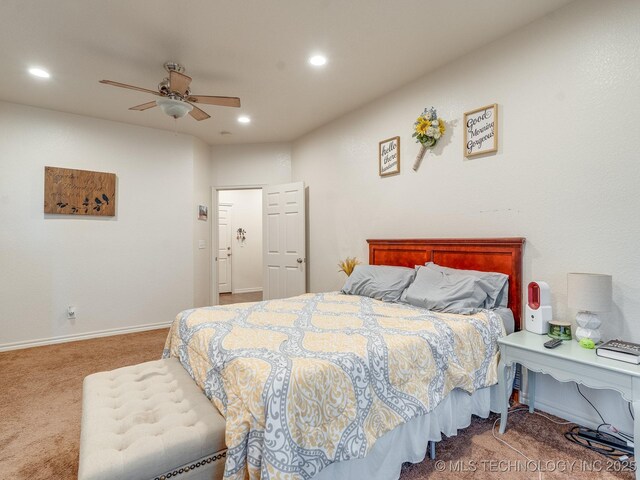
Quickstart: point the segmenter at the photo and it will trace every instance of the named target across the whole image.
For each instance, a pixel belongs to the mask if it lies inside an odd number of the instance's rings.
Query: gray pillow
[[[424,265],[430,269],[441,272],[473,276],[479,280],[479,286],[486,292],[487,296],[483,308],[491,309],[499,307],[506,307],[508,304],[508,275],[502,273],[477,271],[473,270],[463,270],[440,266],[432,262],[428,262]]]
[[[415,269],[411,268],[390,266],[364,265],[357,265],[352,273],[347,279],[341,293],[365,296],[384,301],[391,302],[395,302],[399,301],[403,291],[411,282],[415,275]]]
[[[480,286],[480,280],[470,275],[463,275],[453,272],[438,271],[430,268],[420,267],[417,272],[415,279],[407,289],[401,300],[415,306],[426,308],[433,311],[461,314],[471,314],[475,313],[484,306],[487,294]]]

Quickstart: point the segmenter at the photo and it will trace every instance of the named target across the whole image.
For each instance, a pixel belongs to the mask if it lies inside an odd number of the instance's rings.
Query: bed
[[[437,314],[421,308],[330,292],[256,303],[194,309],[181,312],[172,325],[163,356],[175,356],[226,419],[227,460],[224,479],[286,479],[397,478],[403,461],[418,462],[424,458],[428,442],[440,440],[441,433],[452,435],[469,424],[472,414],[486,416],[497,398],[497,339],[506,332],[502,317],[489,310],[470,315]],[[502,239],[465,239],[369,240],[369,264],[413,267],[430,261],[446,267],[505,273],[509,278],[509,303],[515,331],[520,329],[522,238]]]

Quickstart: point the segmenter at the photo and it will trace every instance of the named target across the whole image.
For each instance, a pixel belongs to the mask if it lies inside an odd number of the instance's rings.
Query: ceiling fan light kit
[[[186,102],[180,100],[169,98],[162,98],[156,101],[156,103],[161,109],[163,113],[176,119],[181,118],[185,116],[192,111],[194,107],[190,104]]]
[[[158,85],[157,91],[108,80],[101,80],[99,83],[140,91],[161,97],[161,99],[132,107],[129,110],[144,111],[159,105],[163,113],[176,119],[189,115],[198,121],[205,120],[211,117],[206,112],[197,107],[192,103],[232,107],[240,107],[240,98],[234,97],[195,95],[191,95],[190,86],[192,79],[183,73],[185,70],[183,66],[174,62],[167,62],[163,65],[170,76],[162,80]]]

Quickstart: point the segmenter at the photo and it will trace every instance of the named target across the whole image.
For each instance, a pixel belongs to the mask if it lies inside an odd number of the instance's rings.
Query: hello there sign
[[[379,142],[379,176],[386,176],[400,173],[400,137],[396,136]]]
[[[498,148],[497,138],[498,132],[498,125],[497,121],[498,109],[497,103],[464,113],[464,142],[465,156],[469,157],[482,154],[496,152]]]

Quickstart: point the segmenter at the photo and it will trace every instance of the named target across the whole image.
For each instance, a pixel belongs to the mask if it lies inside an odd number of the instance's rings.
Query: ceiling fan
[[[189,88],[192,78],[184,74],[185,68],[176,62],[168,62],[163,65],[169,75],[159,83],[157,91],[125,84],[109,80],[101,80],[100,83],[149,93],[161,97],[160,99],[145,103],[129,108],[129,110],[143,111],[154,107],[159,106],[165,114],[176,119],[184,117],[187,113],[199,121],[211,118],[208,114],[193,104],[202,104],[233,107],[240,107],[240,99],[235,97],[192,95]]]

